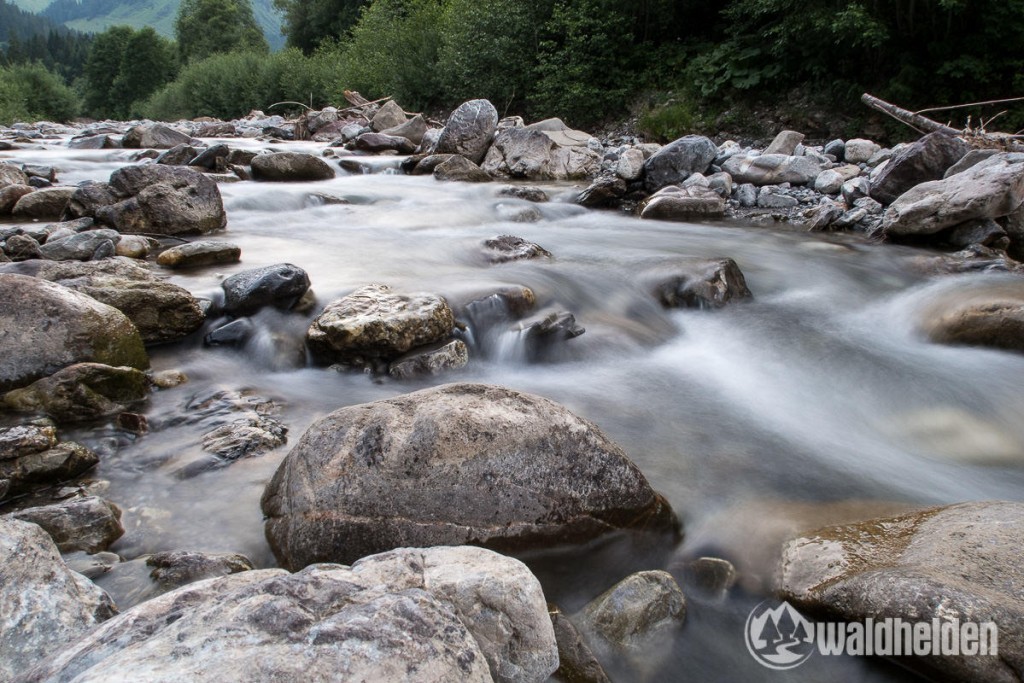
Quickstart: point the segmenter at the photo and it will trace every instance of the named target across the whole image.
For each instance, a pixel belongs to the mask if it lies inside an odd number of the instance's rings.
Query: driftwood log
[[[978,128],[971,128],[969,124],[963,129],[956,129],[928,118],[917,112],[912,112],[868,94],[863,93],[860,100],[869,107],[886,114],[923,134],[937,131],[959,137],[975,147],[998,148],[1014,151],[1024,150],[1024,146],[1019,142],[1024,136],[1000,132],[986,132],[983,125]],[[1024,98],[1014,98],[1003,100],[929,109],[924,111],[938,111],[979,106],[989,104],[1015,102]]]

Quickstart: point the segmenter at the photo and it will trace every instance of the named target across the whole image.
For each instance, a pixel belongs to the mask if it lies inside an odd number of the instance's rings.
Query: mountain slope
[[[174,22],[181,0],[52,0],[13,0],[14,4],[26,10],[39,13],[67,26],[81,31],[98,32],[112,25],[126,25],[139,28],[149,25],[162,35],[174,38]],[[284,43],[284,38],[281,34],[281,17],[273,7],[272,0],[251,0],[255,16],[263,31],[272,49],[280,49]]]

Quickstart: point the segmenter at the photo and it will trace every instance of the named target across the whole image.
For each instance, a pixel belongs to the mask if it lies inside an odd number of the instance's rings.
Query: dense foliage
[[[183,64],[203,59],[215,54],[237,51],[268,52],[269,47],[256,20],[249,0],[182,0],[175,24],[175,32],[180,60]]]
[[[274,4],[284,15],[284,30],[287,35],[287,46],[296,47],[308,54],[313,52],[325,39],[332,40],[343,38],[359,19],[361,8],[370,4],[370,0],[273,0]]]
[[[46,120],[57,121],[68,120],[77,114],[78,97],[60,78],[40,64],[21,64],[7,67],[0,67],[0,123],[12,123],[16,121],[29,121]]]
[[[82,74],[92,36],[65,28],[47,19],[24,11],[13,4],[0,0],[0,42],[4,47],[0,52],[0,65],[13,65],[39,63],[58,74],[69,83]]]
[[[148,27],[137,31],[125,26],[111,28],[96,36],[90,50],[85,70],[83,106],[87,114],[99,118],[129,118],[135,114],[133,104],[144,99],[173,78],[177,70],[175,46]]]

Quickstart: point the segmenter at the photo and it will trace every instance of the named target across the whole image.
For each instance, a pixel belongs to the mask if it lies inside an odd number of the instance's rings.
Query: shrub
[[[55,121],[68,121],[76,115],[78,110],[78,96],[57,76],[38,63],[17,65],[5,68],[0,67],[0,123],[9,124],[18,121],[50,120]]]

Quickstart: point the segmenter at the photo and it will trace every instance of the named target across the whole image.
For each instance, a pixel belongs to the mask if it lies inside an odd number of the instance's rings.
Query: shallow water
[[[587,333],[567,343],[556,363],[527,364],[513,334],[489,335],[467,369],[426,382],[375,381],[367,375],[304,367],[301,352],[283,349],[265,332],[243,349],[202,347],[202,332],[180,343],[151,350],[154,368],[184,370],[190,383],[154,394],[146,412],[154,431],[137,440],[103,427],[71,433],[103,455],[96,478],[109,482],[101,494],[123,507],[127,535],[112,548],[126,557],[173,548],[241,552],[263,567],[274,563],[262,533],[259,496],[288,448],[185,479],[181,468],[201,457],[200,438],[217,418],[186,412],[187,404],[224,390],[269,398],[278,404],[292,444],[316,418],[338,408],[450,381],[490,382],[549,397],[593,421],[620,444],[680,515],[687,530],[682,546],[635,552],[610,549],[586,577],[574,569],[574,554],[545,570],[546,592],[571,610],[634,568],[659,568],[736,547],[733,511],[752,505],[766,511],[795,502],[866,500],[919,505],[982,499],[1021,499],[1024,492],[1024,357],[1012,353],[929,344],[917,332],[917,323],[931,302],[955,297],[1008,276],[975,275],[926,280],[909,265],[920,251],[838,237],[812,236],[794,229],[640,221],[621,213],[588,211],[565,201],[573,191],[569,184],[546,186],[555,201],[538,205],[496,196],[500,185],[440,184],[431,177],[340,174],[332,181],[278,185],[244,182],[220,185],[228,215],[228,230],[220,236],[242,247],[242,264],[169,276],[197,295],[216,297],[221,278],[245,269],[288,261],[308,271],[320,306],[366,283],[385,283],[402,290],[438,292],[455,298],[502,284],[528,285],[538,296],[538,309],[571,311]],[[621,661],[618,680],[767,680],[769,675],[746,654],[741,633],[749,609],[765,596],[746,586],[723,603],[690,594],[687,623],[676,643],[638,670]],[[733,257],[744,272],[755,300],[716,311],[665,311],[651,298],[642,276],[686,256]],[[63,182],[105,179],[129,158],[125,150],[73,151],[56,144],[0,154],[1,159],[55,165]],[[813,659],[796,671],[770,673],[772,681],[900,681],[907,676],[890,664],[846,658]],[[509,233],[537,242],[555,255],[555,261],[488,266],[477,253],[481,240]],[[260,324],[294,340],[301,338],[311,315],[260,313]],[[534,206],[542,215],[536,223],[512,223],[507,216]],[[317,193],[346,198],[350,204],[323,204]],[[299,143],[276,147],[320,152],[320,146]]]

